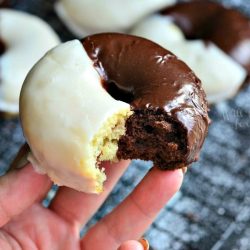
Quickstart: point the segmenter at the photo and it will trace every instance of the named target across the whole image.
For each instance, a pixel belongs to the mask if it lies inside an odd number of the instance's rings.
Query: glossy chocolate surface
[[[82,41],[84,47],[102,78],[104,87],[108,90],[112,89],[114,98],[129,102],[134,109],[144,109],[150,107],[163,109],[174,121],[180,123],[186,131],[187,141],[187,162],[190,163],[197,158],[207,132],[209,121],[207,111],[207,103],[205,99],[205,95],[200,82],[189,67],[170,52],[150,41],[145,39],[127,35],[107,33],[89,36]]]
[[[172,16],[175,23],[181,28],[188,39],[200,39],[209,40],[213,42],[224,51],[227,53],[239,63],[244,66],[250,76],[250,20],[238,11],[233,9],[228,9],[217,3],[206,1],[194,1],[192,2],[180,3],[166,9],[161,12],[164,15]]]

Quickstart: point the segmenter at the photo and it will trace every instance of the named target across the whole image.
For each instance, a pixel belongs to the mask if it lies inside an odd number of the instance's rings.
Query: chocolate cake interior
[[[186,130],[183,128],[169,117],[163,109],[149,108],[147,109],[140,109],[134,110],[134,114],[127,119],[126,124],[126,134],[119,139],[117,157],[120,159],[131,159],[152,160],[157,167],[164,169],[173,169],[183,167],[183,163],[185,162],[186,148]]]
[[[138,108],[133,110],[134,113],[128,118],[125,124],[126,129],[126,133],[119,139],[118,144],[117,159],[132,159],[151,160],[158,168],[165,169],[174,169],[184,167],[186,156],[187,146],[186,137],[187,139],[186,131],[183,127],[166,113],[163,108],[146,107],[144,108]],[[134,97],[132,93],[119,88],[117,84],[111,81],[103,84],[105,88],[113,98],[129,103],[133,103]]]

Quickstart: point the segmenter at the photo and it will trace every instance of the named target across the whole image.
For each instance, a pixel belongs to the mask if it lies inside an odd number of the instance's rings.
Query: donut
[[[250,21],[242,14],[236,10],[226,8],[220,4],[208,1],[195,1],[191,2],[179,3],[145,19],[136,25],[131,34],[141,36],[152,40],[172,51],[189,65],[201,79],[208,99],[209,103],[215,103],[232,97],[235,95],[250,73]]]
[[[103,189],[103,183],[106,178],[104,170],[99,167],[99,163],[103,161],[115,161],[123,159],[133,159],[152,160],[156,166],[162,169],[175,169],[185,167],[197,159],[208,129],[209,120],[207,110],[207,104],[200,80],[196,77],[190,68],[170,52],[149,40],[129,35],[112,33],[104,33],[86,37],[83,41],[73,40],[60,45],[46,54],[32,69],[28,75],[23,85],[20,98],[20,117],[24,135],[31,150],[28,158],[36,169],[49,175],[52,180],[59,185],[65,185],[80,191],[92,193],[100,193]]]
[[[64,0],[56,0],[55,9],[58,15],[72,33],[78,37],[82,37],[90,34],[103,32],[126,31],[142,18],[148,14],[175,3],[177,0],[144,0],[143,3],[139,1],[123,0],[118,0],[114,1],[110,0],[70,0],[72,1]]]
[[[60,41],[58,37],[48,24],[47,24],[39,18],[23,12],[7,9],[0,9],[0,85],[0,112],[11,115],[17,114],[19,110],[19,96],[22,84],[27,74],[32,67],[48,50],[57,45]]]
[[[250,72],[250,20],[237,10],[227,8],[220,4],[208,1],[195,1],[190,4],[186,3],[181,3],[171,8],[166,9],[162,11],[162,14],[171,16],[176,24],[181,28],[188,39],[195,39],[199,38],[211,41],[228,54],[236,61],[246,68],[249,74]],[[201,10],[205,10],[205,16]]]

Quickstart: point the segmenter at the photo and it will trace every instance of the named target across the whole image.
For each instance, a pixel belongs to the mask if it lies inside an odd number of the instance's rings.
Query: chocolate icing
[[[171,16],[176,24],[182,29],[187,39],[200,39],[209,40],[213,42],[225,52],[227,53],[239,63],[244,66],[250,75],[250,20],[238,11],[233,9],[229,9],[217,3],[206,1],[194,1],[192,2],[180,3],[173,6],[162,11],[161,14]]]
[[[82,40],[83,45],[89,56],[93,61],[96,68],[103,80],[103,86],[117,99],[130,103],[134,110],[139,110],[151,108],[163,110],[166,115],[185,130],[186,147],[185,164],[189,164],[198,158],[199,152],[207,132],[209,121],[207,110],[207,104],[200,80],[197,78],[189,67],[170,52],[156,44],[148,40],[134,36],[119,34],[106,33],[90,36]]]

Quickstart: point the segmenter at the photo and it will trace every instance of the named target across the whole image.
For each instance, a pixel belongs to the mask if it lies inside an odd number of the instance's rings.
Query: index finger
[[[39,174],[34,171],[32,166],[30,164],[21,169],[9,172],[7,175],[0,177],[0,227],[7,223],[11,218],[19,214],[29,207],[35,202],[43,197],[47,193],[51,186],[51,182],[47,176]]]
[[[127,168],[130,161],[121,161],[118,163],[113,163],[105,162],[100,166],[105,169],[107,180],[105,184],[103,193],[98,195],[94,194],[89,194],[81,192],[65,187],[60,188],[55,198],[50,205],[50,209],[70,223],[75,225],[80,229],[91,217],[98,209],[105,200],[119,179]]]
[[[168,171],[162,171],[154,167],[143,179],[131,194],[117,207],[109,214],[93,227],[87,233],[82,240],[82,249],[88,250],[89,249],[102,249],[104,243],[111,249],[117,249],[120,244],[125,241],[131,239],[138,239],[153,221],[158,213],[165,205],[173,195],[177,192],[181,185],[183,178],[182,170]],[[91,248],[91,246],[95,246],[95,248]]]

